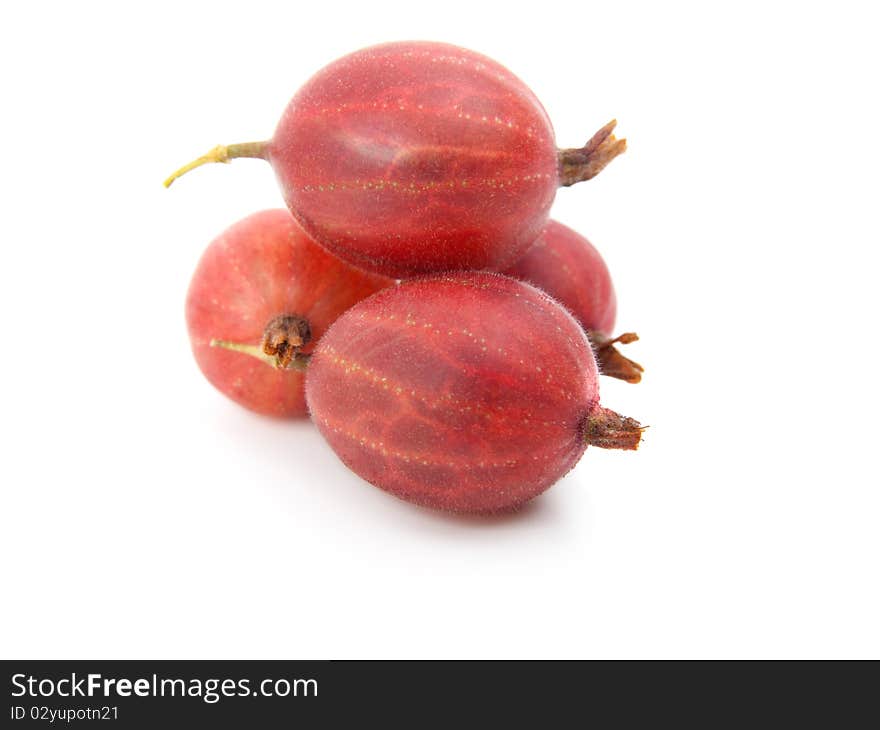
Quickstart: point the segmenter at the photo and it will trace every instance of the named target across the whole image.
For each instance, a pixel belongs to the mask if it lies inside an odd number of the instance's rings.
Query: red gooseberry
[[[394,281],[352,268],[314,243],[286,210],[266,210],[251,215],[230,227],[210,244],[199,261],[190,285],[186,303],[186,317],[193,353],[202,372],[215,387],[236,402],[256,412],[278,416],[306,415],[302,367],[304,356],[334,320],[356,302],[390,284]]]
[[[631,343],[639,338],[635,333],[628,332],[613,338],[612,333],[615,321],[617,305],[615,292],[607,266],[599,253],[587,239],[561,223],[551,220],[533,245],[517,263],[504,272],[508,275],[527,282],[545,291],[567,308],[586,330],[593,347],[602,374],[634,383],[641,381],[643,366],[621,355],[614,345]]]
[[[637,449],[642,430],[639,424],[599,405],[598,369],[583,329],[560,304],[534,287],[502,275],[483,272],[461,272],[409,280],[360,302],[337,320],[315,347],[306,372],[306,397],[311,416],[330,445],[348,467],[369,482],[408,501],[433,508],[463,512],[493,512],[515,508],[550,487],[577,463],[588,445],[621,449]]]
[[[199,165],[242,157],[265,158],[274,169],[288,207],[306,231],[328,250],[359,267],[397,278],[456,269],[502,270],[520,257],[543,229],[557,188],[591,178],[625,149],[625,141],[613,137],[614,121],[600,129],[584,147],[558,150],[548,115],[528,87],[501,65],[482,55],[452,45],[430,42],[396,42],[363,49],[333,62],[310,79],[292,98],[270,141],[218,146],[173,174],[166,184]]]

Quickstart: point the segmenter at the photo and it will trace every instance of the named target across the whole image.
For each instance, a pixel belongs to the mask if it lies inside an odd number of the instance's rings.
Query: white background
[[[2,488],[0,492],[0,655],[7,658],[666,657],[879,657],[880,649],[878,570],[877,379],[878,182],[880,175],[876,21],[868,3],[683,3],[337,2],[319,3],[19,3],[5,6],[0,31],[3,100],[0,307],[2,314]],[[370,486],[343,468],[309,422],[276,422],[241,411],[204,382],[190,354],[182,313],[188,279],[203,248],[223,228],[254,210],[282,205],[270,168],[257,160],[203,168],[165,191],[160,183],[171,170],[215,144],[268,137],[292,92],[323,64],[367,44],[410,38],[444,39],[497,58],[530,85],[548,109],[562,146],[576,146],[612,116],[631,149],[594,181],[559,193],[553,215],[591,238],[609,262],[620,297],[619,327],[643,335],[627,352],[648,367],[641,386],[603,381],[605,405],[652,425],[638,454],[589,451],[571,475],[514,517],[464,520],[411,507]]]

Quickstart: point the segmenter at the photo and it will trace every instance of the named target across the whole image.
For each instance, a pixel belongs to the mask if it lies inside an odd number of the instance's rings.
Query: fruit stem
[[[210,341],[210,347],[217,347],[249,355],[259,360],[276,369],[287,369],[292,370],[305,371],[311,358],[311,355],[300,353],[296,353],[292,358],[287,365],[282,365],[278,362],[278,358],[264,353],[261,346],[234,342],[215,338]]]
[[[241,343],[215,338],[210,341],[210,347],[217,347],[249,355],[256,358],[273,367],[279,367],[276,363],[276,358],[265,354],[259,345]]]
[[[190,171],[202,165],[210,163],[227,163],[234,158],[252,158],[267,159],[268,141],[250,142],[227,145],[217,145],[209,151],[176,171],[162,183],[167,188],[178,178]]]
[[[588,333],[601,374],[607,376],[616,378],[632,384],[640,382],[644,368],[638,363],[623,356],[613,345],[617,344],[629,344],[640,339],[636,333],[630,332],[624,333],[614,338],[610,338],[598,332],[590,330]]]
[[[585,420],[582,428],[584,441],[589,445],[609,449],[637,450],[645,427],[632,418],[626,417],[599,405]]]
[[[566,187],[582,181],[588,180],[594,177],[615,158],[626,150],[627,144],[625,139],[618,139],[614,136],[613,131],[617,124],[616,120],[612,120],[595,133],[585,146],[578,148],[567,148],[558,150],[558,160],[560,185]]]
[[[294,314],[283,314],[275,317],[267,324],[260,345],[241,343],[220,339],[212,339],[209,345],[249,355],[277,369],[290,369],[304,371],[311,357],[299,351],[311,340],[311,327],[304,317]]]

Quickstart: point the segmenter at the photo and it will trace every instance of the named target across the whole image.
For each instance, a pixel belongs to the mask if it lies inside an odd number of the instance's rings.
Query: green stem
[[[217,347],[248,355],[260,360],[274,368],[278,368],[275,356],[268,355],[262,351],[261,346],[234,342],[220,339],[213,339],[209,342],[211,347]]]
[[[239,143],[228,145],[217,145],[206,153],[176,171],[164,181],[164,185],[167,189],[178,178],[197,167],[210,163],[228,163],[231,159],[240,158],[252,158],[267,159],[268,141]]]

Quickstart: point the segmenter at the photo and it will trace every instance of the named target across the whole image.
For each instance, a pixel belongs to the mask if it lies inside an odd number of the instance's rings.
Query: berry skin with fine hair
[[[458,512],[487,513],[514,509],[547,489],[576,465],[588,445],[635,450],[642,436],[639,423],[600,406],[597,367],[584,331],[565,309],[540,290],[505,276],[478,271],[413,279],[364,300],[338,319],[317,345],[306,373],[306,396],[311,416],[334,451],[350,469],[371,483],[403,499],[427,507]]]
[[[617,310],[616,295],[608,268],[598,250],[583,236],[561,223],[551,220],[533,245],[519,261],[503,273],[529,283],[545,291],[567,308],[586,330],[595,351],[601,374],[636,383],[641,380],[643,369],[641,365],[621,355],[614,345],[631,343],[639,339],[635,333],[627,332],[616,337],[612,336]]]
[[[254,213],[230,227],[208,246],[197,266],[189,287],[186,303],[186,318],[193,354],[202,373],[217,389],[244,407],[262,414],[283,417],[306,415],[303,368],[308,353],[332,322],[352,305],[394,281],[361,271],[335,258],[311,240],[286,210],[275,209]]]
[[[581,148],[557,149],[550,118],[529,88],[503,66],[480,54],[448,44],[429,42],[396,42],[363,49],[333,62],[313,76],[290,101],[271,140],[216,147],[172,175],[165,185],[198,165],[241,157],[263,158],[273,166],[288,208],[311,236],[330,251],[359,267],[398,278],[448,270],[477,269],[502,270],[522,255],[544,227],[558,187],[590,179],[625,149],[625,141],[613,137],[614,121],[602,128]]]

